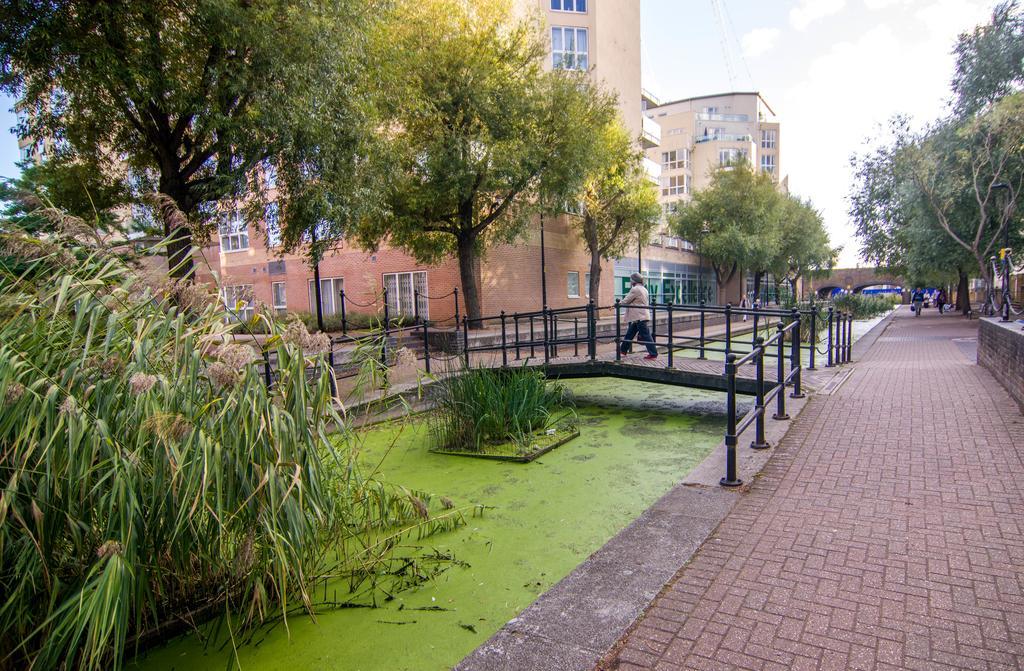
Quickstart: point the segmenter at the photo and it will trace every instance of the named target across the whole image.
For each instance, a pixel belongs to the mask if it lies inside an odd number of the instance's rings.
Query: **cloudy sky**
[[[781,119],[780,141],[782,172],[789,175],[791,192],[810,198],[823,213],[833,244],[842,244],[841,266],[859,262],[859,248],[848,220],[846,198],[851,182],[849,159],[895,113],[907,113],[921,124],[944,114],[953,64],[951,50],[958,34],[988,20],[995,2],[986,0],[642,0],[644,85],[664,101],[734,89],[759,91]],[[730,81],[728,61],[732,61],[733,77]]]
[[[851,182],[849,159],[895,113],[906,113],[923,123],[943,114],[953,62],[950,51],[958,34],[986,20],[994,0],[642,0],[644,85],[664,100],[733,90],[759,90],[782,121],[782,172],[789,175],[791,191],[812,200],[823,212],[834,244],[844,245],[841,265],[858,263],[858,247],[847,218],[846,196]],[[16,174],[17,147],[14,135],[0,134],[0,177]],[[0,130],[14,126],[10,99],[0,97]]]

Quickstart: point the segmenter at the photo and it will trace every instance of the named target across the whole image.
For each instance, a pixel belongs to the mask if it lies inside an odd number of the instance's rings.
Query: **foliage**
[[[661,211],[655,185],[651,183],[643,164],[643,153],[616,118],[601,130],[594,156],[594,165],[584,185],[581,199],[582,215],[571,219],[591,255],[589,296],[600,297],[601,261],[619,258],[628,244],[648,240],[659,220]]]
[[[955,73],[952,82],[955,108],[959,116],[969,116],[987,107],[1002,98],[1020,90],[1024,82],[1024,17],[1016,0],[997,4],[993,10],[990,22],[960,36],[954,49],[956,57]]]
[[[807,274],[830,270],[835,265],[840,249],[831,247],[821,214],[813,206],[811,202],[802,200],[794,196],[780,194],[782,212],[779,235],[779,243],[769,268],[779,282],[785,281],[794,286],[797,280]]]
[[[844,294],[836,297],[831,301],[836,311],[852,314],[855,319],[869,319],[889,311],[900,302],[900,297],[896,295],[870,295],[862,294]]]
[[[719,286],[728,283],[739,268],[769,269],[779,247],[782,211],[779,194],[769,173],[755,171],[746,160],[741,159],[733,164],[713,171],[709,187],[695,193],[691,201],[682,205],[675,215],[670,216],[671,225],[678,235],[697,244],[701,255],[712,264]]]
[[[26,114],[20,132],[36,140],[53,140],[64,153],[106,175],[122,174],[126,167],[143,195],[158,192],[167,195],[194,226],[206,227],[217,220],[219,203],[230,198],[247,199],[249,212],[262,217],[267,184],[257,176],[270,159],[283,162],[307,160],[306,143],[311,142],[319,152],[350,152],[368,128],[362,95],[366,24],[373,17],[372,0],[314,0],[310,2],[206,0],[183,3],[167,0],[119,0],[111,2],[1,0],[0,5],[0,89],[18,98],[17,107]],[[178,277],[191,275],[191,226],[178,224],[169,247],[169,263]],[[287,181],[278,192],[283,211],[289,211],[291,194],[303,199],[302,179],[318,177],[296,168],[281,171]],[[358,153],[323,161],[333,166],[354,165]],[[335,134],[333,143],[320,142],[324,128]]]
[[[239,630],[318,605],[317,588],[328,578],[349,578],[353,600],[382,580],[406,584],[417,562],[389,563],[396,541],[410,531],[424,533],[458,524],[462,514],[455,509],[431,516],[426,495],[388,487],[360,475],[343,433],[340,449],[333,448],[328,427],[345,425],[335,409],[329,370],[322,360],[323,340],[293,321],[286,329],[262,316],[274,332],[265,345],[276,360],[275,382],[269,390],[262,380],[258,352],[246,344],[231,344],[232,333],[246,325],[226,325],[216,299],[198,286],[178,283],[155,291],[140,285],[117,258],[64,237],[57,244],[6,232],[0,236],[0,546],[0,646],[3,668],[64,669],[118,669],[136,644],[164,633],[163,625],[224,614],[235,641]],[[7,261],[19,259],[21,272],[13,272]]]
[[[441,381],[435,408],[430,414],[429,429],[435,448],[442,451],[485,452],[488,447],[511,441],[522,448],[528,446],[535,432],[548,428],[558,419],[558,410],[571,406],[567,389],[562,385],[547,381],[540,372],[523,369],[471,369],[450,375]]]
[[[57,156],[39,164],[31,162],[22,163],[19,177],[0,180],[0,203],[5,203],[0,215],[0,227],[16,229],[33,234],[52,232],[55,228],[53,218],[45,213],[47,209],[56,210],[93,224],[96,229],[109,232],[116,230],[120,224],[114,210],[127,204],[129,200],[128,188],[123,182],[109,179],[93,171],[86,163],[61,160]]]
[[[373,248],[385,240],[410,252],[419,262],[430,263],[455,253],[458,257],[467,313],[472,319],[482,315],[479,288],[481,254],[494,244],[513,241],[523,236],[531,213],[562,206],[579,192],[595,142],[594,128],[602,127],[614,114],[614,99],[600,92],[583,71],[543,70],[547,46],[535,20],[517,18],[508,0],[472,4],[457,0],[430,0],[398,4],[376,37],[374,54],[387,66],[381,76],[389,87],[384,114],[387,142],[391,145],[397,173],[390,182],[389,216],[366,219],[358,234],[362,245]]]

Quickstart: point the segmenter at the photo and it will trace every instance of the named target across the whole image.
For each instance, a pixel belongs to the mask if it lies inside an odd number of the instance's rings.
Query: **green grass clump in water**
[[[688,401],[722,399],[718,394],[609,379],[568,382],[567,386],[575,394],[582,436],[529,464],[450,457],[429,452],[427,423],[379,426],[363,433],[358,462],[375,477],[450,498],[459,507],[475,504],[487,506],[483,516],[468,518],[468,526],[399,548],[397,552],[449,554],[458,560],[432,581],[398,594],[375,609],[349,609],[319,612],[316,622],[299,616],[265,634],[260,644],[240,647],[238,660],[245,671],[340,669],[348,671],[430,671],[450,668],[589,556],[673,486],[720,442],[724,424],[721,417],[703,417],[682,411]],[[139,668],[224,671],[229,655],[221,640],[213,641],[206,650],[195,636],[151,653]]]
[[[446,378],[440,382],[435,408],[429,413],[429,428],[433,449],[440,451],[495,453],[518,453],[528,450],[537,432],[547,429],[557,422],[574,417],[571,398],[563,384],[547,381],[540,371],[524,369],[493,370],[487,369],[472,369]]]

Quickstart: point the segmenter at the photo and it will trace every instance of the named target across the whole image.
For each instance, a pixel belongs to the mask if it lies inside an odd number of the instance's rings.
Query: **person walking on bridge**
[[[628,306],[625,310],[625,319],[628,324],[626,335],[620,346],[621,354],[630,354],[634,341],[642,343],[646,346],[648,353],[644,358],[648,360],[655,360],[658,354],[650,332],[649,323],[649,293],[644,284],[642,275],[634,272],[630,277],[631,289],[621,301],[620,305]]]

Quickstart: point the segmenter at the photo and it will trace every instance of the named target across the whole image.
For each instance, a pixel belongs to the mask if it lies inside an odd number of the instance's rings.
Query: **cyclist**
[[[917,287],[914,291],[911,298],[912,308],[916,316],[920,316],[925,297],[923,288]]]

